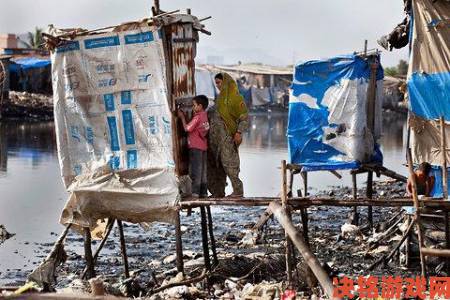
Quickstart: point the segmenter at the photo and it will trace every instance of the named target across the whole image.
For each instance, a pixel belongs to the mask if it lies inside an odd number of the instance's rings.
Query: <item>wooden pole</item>
[[[446,155],[447,157],[446,141],[445,122],[444,117],[440,117],[440,126],[441,140],[440,138],[441,143],[442,161],[442,168],[443,188],[443,198],[446,199],[448,198],[448,179],[447,162]]]
[[[125,238],[124,239],[123,225],[121,220],[117,220],[118,227],[119,231],[120,240],[121,250],[124,266],[124,268],[125,278],[129,278],[130,276],[129,272],[128,259],[126,251]]]
[[[446,249],[449,250],[450,250],[450,238],[449,221],[448,210],[445,210],[443,211],[444,215],[444,229],[446,241]],[[446,268],[448,274],[450,270],[450,260],[448,259],[446,259]]]
[[[417,192],[417,188],[416,177],[413,168],[413,163],[411,154],[411,150],[409,147],[407,150],[407,160],[409,173],[411,182],[412,190],[412,196],[414,204],[415,210],[415,222],[417,227],[420,252],[421,271],[423,278],[426,273],[425,256],[422,250],[424,247],[422,231],[421,226],[420,210],[418,197]]]
[[[353,200],[357,201],[357,175],[356,173],[352,173],[352,192]],[[358,225],[359,223],[359,219],[357,206],[354,206],[353,209],[353,217],[352,224],[354,225]]]
[[[218,264],[218,259],[216,250],[216,246],[213,228],[213,224],[211,211],[210,206],[207,206],[206,209],[207,210],[208,226],[211,244],[211,247],[213,256],[213,260],[214,266],[217,266]]]
[[[286,246],[285,251],[286,267],[287,279],[289,286],[292,286],[293,281],[292,278],[292,263],[291,242],[288,235],[286,231],[285,230]],[[287,177],[286,160],[282,160],[282,169],[281,167],[282,175],[282,182],[281,201],[283,208],[287,211]],[[290,219],[290,214],[288,211],[287,214]]]
[[[366,196],[368,199],[372,199],[373,195],[373,172],[369,170],[367,180]],[[368,206],[368,218],[369,228],[372,229],[373,227],[373,213],[372,206]]]
[[[201,219],[202,238],[202,242],[204,259],[205,268],[209,271],[211,270],[210,258],[209,254],[208,239],[208,233],[206,216],[205,207],[200,207]]]
[[[308,190],[307,192],[308,186],[308,179],[307,172],[301,172],[302,180],[303,178],[304,192],[304,197],[307,197],[308,195]]]
[[[277,203],[272,201],[269,206],[272,211],[277,219],[285,230],[292,241],[300,253],[303,257],[306,263],[311,269],[314,274],[317,278],[320,284],[329,298],[333,298],[333,285],[328,275],[322,267],[320,263],[316,257],[312,252],[306,243],[302,234],[298,231],[296,229],[292,222],[289,218],[286,210]]]
[[[107,223],[106,228],[105,234],[94,254],[93,256],[94,264],[95,264],[98,258],[100,252],[106,242],[107,239],[113,227],[115,220],[116,219],[110,218],[109,218]],[[87,270],[88,270],[86,266],[85,269],[84,269],[81,277],[83,280],[86,276]]]
[[[85,256],[87,272],[86,275],[87,279],[89,279],[95,277],[94,260],[93,260],[91,244],[91,232],[89,227],[85,227],[84,230],[84,244]]]
[[[176,246],[176,261],[177,271],[182,273],[184,274],[183,250],[182,245],[182,234],[181,229],[180,214],[180,210],[178,210],[175,217],[175,226]]]

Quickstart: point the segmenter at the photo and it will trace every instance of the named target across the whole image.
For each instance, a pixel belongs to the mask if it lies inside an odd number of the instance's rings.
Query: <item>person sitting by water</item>
[[[208,106],[208,98],[203,95],[199,95],[194,97],[192,102],[193,116],[192,120],[188,123],[182,110],[178,110],[178,115],[182,122],[184,129],[188,134],[189,162],[189,174],[192,181],[192,197],[196,198],[201,197],[207,197],[207,135],[209,128],[208,118],[205,110]]]
[[[435,177],[430,175],[431,169],[431,165],[427,162],[422,162],[419,166],[418,170],[414,174],[416,182],[417,190],[417,195],[422,195],[426,197],[430,197],[432,189],[433,189],[435,181]],[[412,196],[412,180],[410,176],[407,182],[407,191],[408,195]]]

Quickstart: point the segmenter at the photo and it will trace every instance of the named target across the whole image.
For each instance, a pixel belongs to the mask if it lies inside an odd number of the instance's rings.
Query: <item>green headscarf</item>
[[[223,77],[222,85],[220,93],[216,99],[217,111],[224,121],[228,133],[232,136],[236,133],[240,121],[247,118],[248,111],[243,98],[240,94],[236,83],[229,74],[225,73],[221,73]]]

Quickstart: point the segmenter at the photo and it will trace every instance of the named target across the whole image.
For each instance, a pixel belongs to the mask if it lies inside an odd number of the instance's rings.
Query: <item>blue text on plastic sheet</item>
[[[91,49],[107,47],[115,46],[120,45],[120,41],[118,36],[110,36],[112,37],[107,37],[88,39],[84,40],[84,44],[86,49]]]
[[[78,41],[71,41],[73,42],[68,42],[68,43],[63,45],[56,48],[56,53],[61,53],[71,51],[80,50],[80,45]]]
[[[149,31],[147,32],[139,33],[135,34],[125,35],[125,44],[132,44],[141,43],[150,42],[154,40],[153,33]]]
[[[116,156],[111,156],[110,160],[109,161],[109,165],[112,170],[116,170],[119,169],[120,165],[120,157]]]
[[[119,151],[120,149],[118,134],[117,128],[117,124],[116,117],[110,116],[108,116],[107,119],[108,124],[109,128],[110,138],[110,146],[112,151]]]
[[[114,95],[112,94],[106,94],[102,97],[104,98],[104,102],[106,111],[111,112],[109,111],[114,111],[115,107],[114,102]]]
[[[94,141],[94,137],[93,128],[91,127],[86,127],[85,130],[85,135],[86,139],[89,144],[93,145]]]
[[[133,120],[131,110],[123,110],[122,112],[123,128],[124,126],[125,140],[126,144],[129,145],[135,144],[135,138],[134,133]]]
[[[121,94],[121,104],[131,104],[131,91],[122,91]]]
[[[130,169],[136,169],[137,167],[137,150],[128,150],[127,153],[127,168]]]

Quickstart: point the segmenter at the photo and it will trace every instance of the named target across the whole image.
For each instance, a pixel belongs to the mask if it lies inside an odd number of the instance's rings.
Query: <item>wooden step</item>
[[[420,250],[423,255],[427,256],[446,257],[450,257],[450,249],[436,249],[421,247]]]

